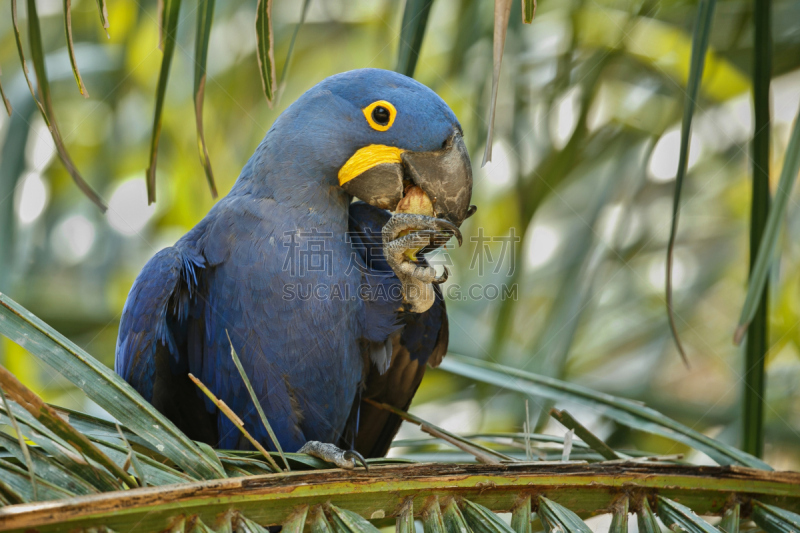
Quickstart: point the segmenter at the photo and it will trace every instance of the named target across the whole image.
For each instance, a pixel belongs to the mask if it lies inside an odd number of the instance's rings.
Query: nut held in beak
[[[417,214],[431,217],[435,217],[433,206],[431,201],[427,194],[418,186],[412,186],[406,190],[405,194],[398,204],[395,211],[398,213],[406,213]]]
[[[427,194],[418,186],[411,186],[406,189],[405,194],[398,204],[395,210],[396,213],[407,213],[427,216],[430,217],[435,217],[433,206],[431,201]],[[416,255],[421,248],[407,250],[404,254],[410,261],[417,261]],[[410,233],[406,230],[400,233],[401,236]]]

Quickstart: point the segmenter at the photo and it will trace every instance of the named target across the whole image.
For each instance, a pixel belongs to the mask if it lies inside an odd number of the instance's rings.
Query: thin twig
[[[608,460],[616,460],[621,458],[615,451],[604,442],[576,420],[570,413],[565,410],[560,411],[554,408],[550,410],[550,415],[557,420],[568,429],[573,430],[578,437],[582,440],[592,449]]]
[[[562,452],[562,462],[568,462],[571,452],[572,448],[572,444],[575,433],[574,429],[570,429],[565,436],[565,441],[564,446]]]
[[[610,465],[629,463],[647,463],[660,462],[673,463],[681,461],[685,456],[681,453],[677,454],[660,455],[637,457],[626,457],[615,460],[602,462],[597,464]]]
[[[425,427],[439,433],[436,436],[455,445],[455,441],[473,448],[495,456],[507,461],[518,461],[514,458],[450,432],[440,427],[434,425],[416,416],[396,408],[388,404],[376,402],[368,398],[364,398],[364,401],[376,407],[390,412],[405,420],[418,425],[425,431]],[[464,449],[469,453],[475,456],[475,452]],[[433,435],[433,433],[427,431],[425,432]],[[461,446],[457,446],[462,449]]]
[[[530,420],[529,405],[529,401],[526,397],[525,402],[525,407],[526,417],[524,425],[526,460],[531,461],[533,456],[532,452],[530,436]],[[534,10],[535,12],[535,5]]]
[[[266,458],[269,463],[278,473],[281,469],[274,460],[266,449],[245,429],[242,421],[227,405],[224,401],[220,400],[199,380],[193,374],[189,373],[188,376],[195,384],[235,426],[252,445]]]
[[[422,431],[447,442],[459,449],[474,456],[479,462],[487,464],[499,464],[501,461],[471,445],[455,439],[444,433],[437,427],[423,423],[419,425]]]

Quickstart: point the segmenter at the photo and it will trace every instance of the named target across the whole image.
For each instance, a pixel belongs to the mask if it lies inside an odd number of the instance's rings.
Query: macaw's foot
[[[452,236],[456,237],[460,246],[462,243],[462,235],[458,227],[447,220],[419,214],[407,213],[395,213],[385,225],[382,230],[382,237],[384,245],[398,238],[404,232],[426,232],[431,238],[425,243],[437,246],[439,246],[447,242]]]
[[[463,239],[460,230],[449,221],[423,215],[407,213],[395,213],[382,229],[383,251],[387,262],[402,283],[404,300],[409,306],[411,311],[420,313],[428,310],[436,299],[432,285],[440,284],[447,280],[449,273],[445,267],[443,275],[438,275],[432,266],[417,263],[416,253],[423,248],[441,246],[455,235],[460,246]]]
[[[354,450],[345,451],[332,444],[318,441],[307,441],[297,453],[304,453],[334,464],[339,467],[345,469],[354,469],[360,462],[367,471],[369,469],[363,456],[358,452]]]

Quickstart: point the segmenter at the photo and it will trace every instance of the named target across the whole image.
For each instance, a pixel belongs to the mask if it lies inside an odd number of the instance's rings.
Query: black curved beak
[[[409,186],[417,185],[427,194],[431,201],[435,217],[447,220],[458,226],[475,211],[470,206],[473,180],[470,159],[460,131],[455,130],[439,150],[427,152],[397,151],[394,160],[378,163],[345,182],[342,187],[345,191],[367,203],[393,212]]]
[[[408,175],[412,183],[419,186],[431,199],[436,217],[448,220],[458,227],[468,217],[473,183],[471,165],[468,153],[460,132],[454,132],[440,151],[431,152],[405,152],[401,155]]]

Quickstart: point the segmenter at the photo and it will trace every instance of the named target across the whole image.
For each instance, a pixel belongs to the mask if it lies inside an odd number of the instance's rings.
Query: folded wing
[[[115,371],[192,439],[217,444],[215,414],[208,412],[194,385],[188,378],[187,346],[190,317],[190,310],[198,284],[198,276],[202,274],[203,259],[198,255],[178,247],[169,247],[159,252],[149,260],[135,281],[123,309],[116,349]],[[193,327],[193,335],[203,334]]]

